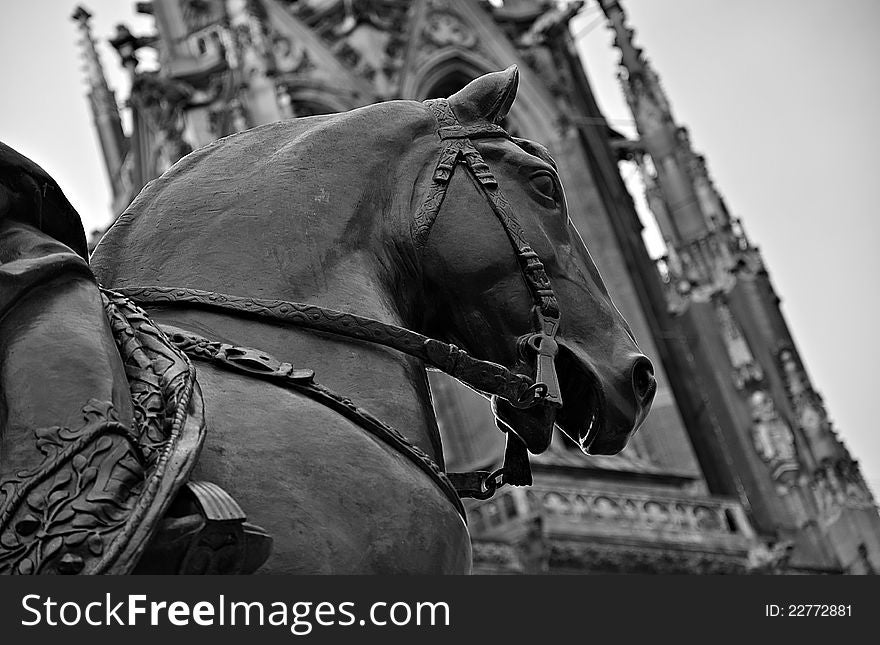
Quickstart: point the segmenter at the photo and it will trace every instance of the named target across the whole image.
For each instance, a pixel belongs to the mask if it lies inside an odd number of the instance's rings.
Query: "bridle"
[[[443,145],[427,192],[414,217],[411,228],[413,241],[418,252],[424,248],[456,167],[461,164],[468,169],[502,226],[513,248],[533,301],[532,313],[533,331],[519,339],[518,346],[524,355],[528,350],[536,354],[534,379],[495,363],[474,358],[458,347],[388,323],[311,304],[237,296],[180,287],[149,286],[112,288],[118,293],[138,303],[160,306],[184,306],[228,312],[243,316],[278,322],[382,345],[410,355],[484,393],[502,398],[516,408],[523,409],[538,405],[562,407],[562,399],[554,361],[559,348],[555,340],[560,318],[558,303],[542,262],[526,241],[523,230],[495,177],[472,140],[482,138],[511,138],[504,129],[492,123],[462,126],[446,98],[424,101],[439,123],[437,133]],[[524,483],[516,481],[505,482],[505,471],[511,451],[509,441],[504,466],[493,472],[446,473],[460,496],[487,499],[504,483]],[[234,348],[238,351],[252,352],[251,362],[278,361],[257,350]],[[518,460],[528,462],[524,443],[518,442]],[[193,352],[190,344],[182,348],[196,358],[206,358],[204,353]],[[375,419],[362,420],[361,425],[374,432]]]
[[[417,249],[423,249],[443,201],[450,181],[457,165],[464,165],[477,181],[477,185],[500,222],[513,248],[533,300],[534,332],[520,339],[520,349],[529,348],[537,354],[533,404],[542,403],[556,407],[562,407],[562,399],[554,362],[558,349],[555,339],[560,319],[558,302],[543,264],[526,240],[524,232],[490,168],[471,140],[479,138],[512,138],[502,127],[492,123],[462,126],[447,99],[433,99],[424,102],[438,121],[438,135],[443,145],[427,194],[412,221],[412,237]]]

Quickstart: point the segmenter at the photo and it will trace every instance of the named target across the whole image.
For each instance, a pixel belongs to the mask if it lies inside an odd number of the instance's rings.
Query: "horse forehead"
[[[527,139],[512,137],[511,139],[520,149],[552,166],[554,170],[558,169],[557,164],[547,148],[541,144]]]
[[[557,166],[549,152],[544,146],[528,140],[511,137],[490,137],[473,140],[486,159],[491,163],[507,162],[517,166],[546,166],[556,172]]]

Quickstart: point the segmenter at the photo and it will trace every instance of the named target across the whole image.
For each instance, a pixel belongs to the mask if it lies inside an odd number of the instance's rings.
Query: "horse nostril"
[[[637,359],[632,371],[632,382],[635,395],[637,400],[640,405],[648,405],[652,399],[656,389],[656,381],[654,377],[654,370],[651,361],[646,357],[642,356]]]

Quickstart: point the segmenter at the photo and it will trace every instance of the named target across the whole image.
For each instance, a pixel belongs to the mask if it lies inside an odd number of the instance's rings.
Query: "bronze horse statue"
[[[515,98],[519,72],[514,67],[478,78],[448,99],[385,102],[343,113],[278,122],[227,137],[188,155],[143,190],[103,238],[87,264],[79,220],[55,184],[40,168],[5,147],[0,148],[0,431],[0,571],[12,573],[248,572],[283,573],[467,573],[472,565],[469,536],[460,496],[487,497],[501,484],[530,484],[527,453],[546,450],[555,424],[589,454],[619,452],[647,415],[655,389],[652,368],[614,304],[569,217],[554,161],[540,144],[511,137],[500,126]],[[491,473],[446,473],[425,367],[440,368],[492,398],[499,428],[508,434],[503,468]]]

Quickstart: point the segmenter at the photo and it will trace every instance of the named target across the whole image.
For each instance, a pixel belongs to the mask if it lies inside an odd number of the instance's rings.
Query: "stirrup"
[[[202,575],[200,574],[250,574],[257,570],[268,558],[271,552],[273,539],[265,530],[246,521],[246,515],[234,499],[218,485],[202,481],[188,481],[180,491],[159,526],[133,573]]]

